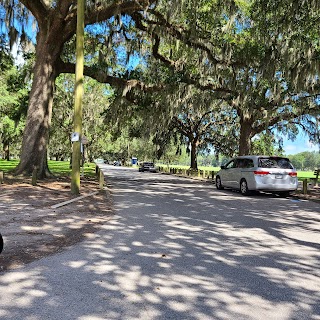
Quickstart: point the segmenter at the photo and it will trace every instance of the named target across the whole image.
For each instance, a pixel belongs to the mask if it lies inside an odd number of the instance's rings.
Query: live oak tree
[[[21,33],[24,39],[27,33],[26,26],[31,16],[36,23],[36,40],[35,51],[36,57],[33,72],[33,81],[29,99],[29,106],[23,138],[20,162],[16,170],[16,174],[25,173],[29,173],[33,170],[34,166],[38,166],[38,173],[39,177],[43,177],[48,174],[47,159],[47,149],[48,135],[51,122],[54,85],[56,79],[59,74],[65,72],[74,72],[74,65],[69,65],[66,67],[62,59],[62,55],[65,43],[69,41],[75,34],[76,30],[76,1],[72,0],[45,1],[39,0],[22,0],[18,1],[2,0],[0,4],[3,5],[7,12],[7,16],[6,21],[9,26],[9,30],[12,35],[18,35],[13,25],[21,21]],[[87,26],[99,22],[121,15],[129,14],[133,12],[146,10],[154,1],[125,1],[119,2],[107,1],[96,3],[93,1],[88,1],[86,7],[85,23]],[[112,76],[103,82],[112,81]]]
[[[319,82],[320,60],[319,40],[320,36],[319,28],[320,10],[318,1],[300,1],[286,0],[282,1],[270,0],[257,0],[255,8],[252,12],[252,19],[254,23],[252,30],[253,37],[267,48],[265,58],[264,79],[269,82],[269,89],[266,93],[265,97],[269,118],[266,124],[275,125],[277,129],[286,133],[294,141],[298,126],[309,136],[310,140],[316,143],[320,142],[319,122],[320,114],[319,98],[320,86]]]
[[[234,90],[239,92],[235,100],[234,98],[231,104],[238,114],[240,127],[239,138],[239,154],[242,155],[251,153],[251,139],[258,134],[275,129],[284,134],[292,135],[292,133],[297,132],[297,127],[301,128],[315,140],[319,137],[319,130],[316,119],[319,115],[319,107],[317,100],[319,95],[316,93],[310,93],[306,90],[296,93],[290,82],[280,76],[282,70],[279,68],[272,80],[264,78],[260,68],[255,73],[252,67],[250,70],[243,69],[243,74],[237,74],[237,81]]]
[[[213,151],[217,154],[223,154],[234,155],[237,145],[237,133],[238,129],[237,120],[237,115],[225,101],[221,100],[217,100],[214,93],[204,92],[191,85],[181,84],[171,84],[164,87],[161,93],[157,92],[145,94],[136,93],[132,92],[124,98],[114,101],[105,115],[110,124],[120,132],[125,127],[130,126],[131,136],[142,137],[151,137],[151,142],[155,147],[157,160],[164,156],[174,146],[177,153],[181,153],[182,149],[186,149],[190,157],[190,168],[197,170],[197,154]],[[126,112],[126,116],[116,116],[116,110],[121,113]],[[164,70],[161,76],[165,84],[167,81]]]
[[[153,51],[160,61],[174,69],[181,68],[176,74],[180,74],[180,81],[191,83],[204,91],[213,90],[221,93],[219,99],[226,99],[236,111],[239,117],[240,130],[239,139],[239,154],[250,154],[252,136],[275,127],[283,131],[296,130],[294,126],[299,126],[309,133],[313,140],[319,141],[319,129],[317,125],[319,114],[318,96],[319,92],[319,28],[317,24],[320,16],[316,1],[306,1],[298,2],[289,0],[281,2],[270,0],[260,0],[242,8],[234,6],[225,16],[229,23],[229,33],[225,33],[222,38],[216,38],[215,41],[224,45],[224,50],[220,51],[209,41],[216,35],[216,28],[208,29],[200,28],[204,11],[194,13],[197,17],[198,26],[193,32],[201,41],[189,44],[181,35],[181,40],[190,47],[196,48],[203,60],[197,62],[192,54],[180,45],[179,50],[169,49],[167,43],[161,44],[159,35],[154,32],[150,33],[154,39]],[[205,19],[206,25],[214,26],[215,19]],[[177,30],[170,33],[176,37],[181,34]],[[169,34],[171,25],[166,23]],[[206,38],[203,37],[203,30],[206,30]],[[203,82],[198,81],[201,73]],[[215,58],[224,57],[219,61]]]
[[[221,137],[229,136],[230,145],[235,146],[237,141],[231,139],[232,124],[225,121],[219,112],[213,108],[209,111],[201,113],[200,109],[194,109],[189,106],[182,111],[179,116],[172,117],[172,126],[181,136],[187,146],[188,153],[190,153],[190,168],[196,170],[198,169],[197,159],[199,152],[207,151],[209,153],[211,148],[216,153],[228,154],[229,149],[228,149],[226,144],[223,143]]]
[[[159,47],[160,41],[170,35],[169,42],[175,39],[200,53],[198,60],[209,58],[209,63],[215,66],[230,64],[228,41],[224,43],[221,37],[214,36],[204,45],[203,41],[207,36],[207,29],[213,26],[212,22],[205,27],[207,18],[217,16],[214,20],[215,30],[221,30],[223,25],[229,24],[223,17],[226,12],[233,11],[236,6],[233,1],[218,2],[208,6],[207,2],[191,1],[186,6],[179,1],[170,1],[170,7],[167,1],[143,0],[139,1],[86,1],[85,25],[90,33],[103,35],[99,40],[103,45],[103,51],[96,50],[91,54],[99,54],[100,62],[98,69],[86,64],[85,73],[101,82],[105,82],[123,89],[125,93],[134,87],[139,87],[141,91],[150,89],[150,84],[145,84],[125,77],[125,72],[118,71],[108,72],[113,59],[116,55],[111,55],[108,61],[108,44],[120,46],[121,41],[132,47],[127,52],[134,50],[141,52],[145,46],[150,48],[153,56],[164,63],[169,62],[161,58]],[[34,166],[38,166],[38,173],[41,178],[49,173],[46,162],[48,135],[51,122],[54,85],[57,76],[63,72],[74,73],[74,60],[68,61],[63,60],[63,52],[65,45],[75,35],[76,27],[76,0],[45,1],[39,0],[2,0],[1,3],[7,11],[6,19],[10,35],[14,38],[18,35],[14,27],[16,21],[20,21],[20,34],[22,38],[26,39],[28,18],[32,17],[36,25],[35,65],[33,71],[33,82],[30,94],[28,112],[23,138],[20,162],[15,173],[28,173],[32,171]],[[183,64],[178,62],[171,66],[175,72],[181,71],[181,81],[193,83],[201,88],[209,87],[215,90],[225,91],[215,80],[213,84],[207,79],[203,80],[202,74],[205,67],[195,73],[191,70],[183,71]],[[96,29],[87,27],[102,22],[107,22]],[[201,37],[192,30],[201,31]],[[151,35],[151,41],[146,40],[147,35]],[[184,57],[188,60],[188,54]]]
[[[151,83],[146,83],[128,74],[124,68],[112,68],[118,62],[119,52],[125,52],[127,57],[134,52],[148,61],[151,56],[168,68],[174,74],[173,81],[192,85],[201,90],[214,92],[217,99],[221,99],[237,101],[239,94],[229,82],[234,71],[238,72],[243,67],[249,68],[263,63],[267,74],[274,77],[279,64],[273,64],[280,56],[284,62],[286,54],[289,58],[290,64],[286,71],[289,75],[285,77],[301,85],[294,75],[299,75],[302,69],[307,75],[316,58],[314,49],[311,53],[311,58],[290,51],[290,45],[286,50],[282,50],[282,40],[292,39],[283,36],[288,28],[293,26],[288,22],[289,18],[285,17],[287,24],[283,24],[285,5],[278,11],[273,11],[276,1],[209,1],[169,1],[142,0],[138,1],[87,1],[85,20],[87,30],[92,36],[85,46],[92,49],[91,56],[98,57],[98,63],[86,64],[85,74],[101,82],[108,83],[117,88],[123,97],[130,93],[134,88],[144,92],[163,89],[161,78]],[[52,114],[54,84],[58,75],[65,72],[74,73],[74,57],[68,53],[66,44],[74,37],[76,26],[76,0],[45,1],[41,0],[1,0],[0,2],[6,9],[11,39],[17,35],[14,26],[17,20],[26,25],[26,17],[32,16],[36,24],[36,56],[26,124],[23,139],[21,157],[16,173],[32,172],[34,166],[38,167],[39,176],[43,177],[48,174],[46,159],[48,136]],[[259,26],[259,15],[253,15],[254,11],[264,13],[265,20],[274,32],[270,31],[264,40],[262,32],[257,31],[256,39],[266,44],[265,49],[273,60],[263,61],[256,59],[256,50],[247,50],[251,43],[241,35],[251,28],[251,20]],[[285,0],[290,6],[289,16],[294,14],[294,1]],[[307,16],[307,9],[314,9],[301,6],[303,17]],[[24,39],[27,31],[22,28],[19,32]],[[311,26],[312,18],[304,26],[304,30]],[[316,1],[309,1],[316,8]],[[99,28],[91,27],[100,22]],[[245,97],[245,86],[241,94]],[[311,30],[307,35],[313,37]]]
[[[0,115],[0,141],[2,144],[3,158],[9,160],[10,158],[10,148],[17,143],[22,133],[24,122],[24,118],[26,110],[26,105],[28,94],[28,87],[24,80],[25,74],[24,70],[20,69],[14,65],[13,57],[11,55],[8,48],[2,39],[0,42]]]

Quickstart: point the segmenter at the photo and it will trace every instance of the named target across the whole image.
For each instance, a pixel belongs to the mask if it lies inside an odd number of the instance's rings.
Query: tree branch
[[[77,1],[75,0],[58,0],[57,3],[57,7],[59,12],[62,17],[66,17],[69,12],[72,5],[74,5],[74,7],[76,7]]]
[[[189,35],[193,33],[181,26],[176,26],[168,22],[168,20],[160,13],[153,9],[147,11],[154,15],[158,20],[152,20],[148,19],[140,13],[135,12],[132,16],[138,28],[143,31],[147,32],[149,31],[147,27],[143,25],[140,21],[144,21],[148,26],[151,26],[151,30],[155,30],[154,26],[159,26],[165,28],[165,33],[171,36],[176,39],[181,41],[190,47],[201,50],[203,52],[205,52],[210,62],[215,65],[236,66],[240,67],[246,65],[246,64],[240,61],[234,61],[218,59],[213,53],[213,48],[218,45],[209,41],[208,37],[202,38],[198,33],[197,38],[191,38]],[[151,32],[154,33],[154,31]]]
[[[190,139],[192,134],[188,128],[184,125],[184,123],[175,116],[172,118],[172,122],[174,126],[178,131],[179,132],[183,135],[189,138]]]
[[[232,94],[236,94],[237,93],[233,91],[228,88],[222,87],[218,87],[215,85],[211,84],[207,84],[203,85],[199,83],[199,79],[192,78],[191,76],[184,74],[183,77],[182,82],[186,83],[187,84],[193,85],[203,91],[209,90],[213,90],[213,91]],[[153,33],[154,41],[153,47],[152,49],[153,55],[155,58],[159,60],[170,68],[175,72],[179,72],[181,71],[178,63],[171,60],[165,57],[159,53],[160,42],[160,38],[157,34]]]
[[[40,28],[42,24],[42,22],[45,18],[46,20],[46,18],[48,14],[48,9],[44,4],[42,0],[20,0],[20,4],[21,3],[30,11],[37,21]]]
[[[155,92],[160,91],[166,86],[162,85],[148,85],[141,81],[137,80],[127,80],[122,78],[111,76],[104,72],[88,66],[84,66],[84,75],[92,78],[96,80],[101,83],[107,83],[119,89],[124,91],[123,95],[125,96],[125,94],[133,89],[139,90],[143,92]],[[75,73],[75,64],[71,63],[66,63],[61,60],[60,59],[58,68],[59,72],[64,73]]]
[[[153,26],[156,25],[164,27],[164,28],[168,34],[177,39],[194,48],[203,50],[207,55],[209,60],[214,64],[227,64],[225,61],[219,60],[212,54],[212,50],[202,41],[202,42],[197,39],[191,39],[188,35],[189,32],[181,27],[179,28],[168,22],[162,14],[150,8],[149,12],[153,14],[158,20],[150,20],[146,19],[143,15],[139,13],[135,13],[133,17],[135,22],[140,21],[145,21],[149,25]],[[143,26],[140,22],[139,27]],[[147,28],[144,28],[144,31],[147,31]],[[208,40],[206,39],[205,40],[208,44]],[[209,44],[213,46],[210,42]]]
[[[115,16],[122,14],[127,14],[129,15],[136,11],[143,10],[147,8],[152,4],[156,2],[156,0],[142,0],[138,1],[133,0],[129,1],[117,1],[106,7],[102,6],[96,6],[91,10],[87,10],[85,13],[85,26],[105,21]],[[74,34],[76,29],[76,8],[68,13],[68,11],[64,11],[66,14],[65,19],[66,25],[63,36],[66,41],[70,39]],[[62,2],[64,0],[59,0]]]
[[[131,1],[117,1],[106,7],[98,7],[85,17],[85,24],[87,25],[95,23],[104,21],[110,18],[119,14],[130,14],[136,11],[142,11],[147,9],[151,5],[156,3],[156,0],[135,0]]]

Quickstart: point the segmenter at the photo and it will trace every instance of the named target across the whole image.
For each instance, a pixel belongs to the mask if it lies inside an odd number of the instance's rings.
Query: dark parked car
[[[140,163],[139,172],[149,171],[150,172],[155,172],[157,171],[155,167],[153,162],[143,162],[141,165]]]

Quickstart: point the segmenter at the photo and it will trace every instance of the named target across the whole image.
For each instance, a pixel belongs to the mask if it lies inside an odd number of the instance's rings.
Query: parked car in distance
[[[95,159],[94,162],[97,164],[108,164],[108,160],[106,160],[102,158],[97,158],[99,159]]]
[[[298,186],[297,172],[291,163],[288,158],[277,156],[257,156],[250,155],[246,156],[241,156],[233,158],[225,165],[221,166],[221,170],[216,175],[216,188],[221,190],[225,188],[238,189],[244,195],[248,195],[252,191],[263,191],[276,193],[283,196],[288,196],[292,192],[296,190]]]
[[[157,171],[155,166],[153,162],[144,162],[140,164],[139,168],[139,172],[149,171],[150,172],[155,172]]]

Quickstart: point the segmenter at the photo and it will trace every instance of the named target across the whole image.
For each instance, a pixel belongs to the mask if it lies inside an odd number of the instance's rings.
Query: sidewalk
[[[0,184],[0,231],[4,239],[4,249],[0,257],[0,272],[17,268],[36,259],[59,252],[64,248],[80,241],[95,231],[112,216],[112,206],[110,197],[106,190],[99,190],[98,182],[92,179],[81,180],[81,194],[77,197],[72,195],[70,189],[70,182],[69,178],[48,180],[39,182],[36,186],[32,186],[30,181],[20,178],[7,176],[3,184]]]

